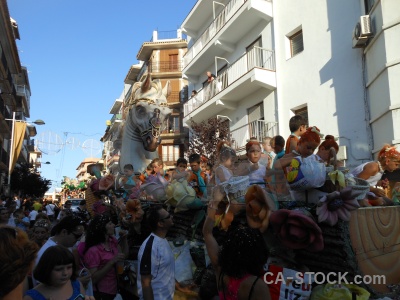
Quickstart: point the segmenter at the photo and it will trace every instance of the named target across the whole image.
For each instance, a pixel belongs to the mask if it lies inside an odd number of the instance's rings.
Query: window
[[[306,120],[307,124],[309,124],[308,119],[308,108],[306,105],[305,107],[299,108],[293,111],[295,115],[300,115]]]
[[[171,54],[173,55],[169,55],[169,71],[180,71],[178,67],[178,55],[176,54]]]
[[[163,145],[162,148],[162,160],[165,162],[176,162],[176,160],[180,157],[179,154],[180,150],[179,145]]]
[[[259,37],[259,38],[246,48],[247,58],[248,70],[249,70],[255,67],[263,67],[262,60],[263,62],[261,47],[262,46],[261,41],[261,37]]]
[[[179,127],[180,119],[179,115],[177,116],[171,116],[171,117],[168,121],[168,129],[169,133],[175,133],[179,132],[180,126]]]
[[[290,43],[291,57],[295,56],[296,55],[304,50],[302,29],[299,31],[298,31],[289,37]]]
[[[249,135],[248,139],[253,137],[260,141],[264,135],[264,110],[263,103],[260,103],[256,105],[247,109],[248,113],[249,131]]]
[[[369,14],[371,10],[375,3],[375,0],[364,0],[365,8],[365,13],[368,14]]]

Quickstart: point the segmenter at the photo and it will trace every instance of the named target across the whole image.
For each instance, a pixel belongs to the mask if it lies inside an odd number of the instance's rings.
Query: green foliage
[[[51,180],[44,179],[37,173],[32,170],[31,165],[26,163],[21,164],[16,166],[11,176],[11,189],[12,193],[19,193],[23,195],[33,196],[38,197],[43,197],[44,195],[49,189],[51,185]]]

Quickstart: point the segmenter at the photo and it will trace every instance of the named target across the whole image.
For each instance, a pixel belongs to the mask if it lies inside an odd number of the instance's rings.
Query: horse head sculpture
[[[163,129],[166,128],[166,122],[171,112],[166,100],[171,92],[169,80],[163,89],[160,80],[152,80],[149,73],[144,81],[135,83],[132,88],[132,93],[129,99],[129,111],[126,118],[123,130],[120,160],[119,165],[121,172],[125,164],[132,164],[136,171],[143,171],[153,158],[158,157],[157,148],[161,141],[160,136]]]

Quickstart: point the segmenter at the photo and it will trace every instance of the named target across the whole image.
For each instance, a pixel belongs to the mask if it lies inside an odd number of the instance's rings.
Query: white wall
[[[348,158],[347,165],[355,165],[361,163],[356,160],[365,160],[370,158],[370,142],[367,132],[367,123],[364,116],[364,94],[362,72],[362,50],[352,48],[352,31],[360,15],[360,4],[345,0],[326,1],[312,0],[302,0],[296,1],[283,0],[274,2],[274,16],[277,76],[277,92],[280,134],[285,138],[290,134],[288,124],[290,117],[294,114],[292,110],[305,105],[308,107],[309,125],[319,127],[322,133],[342,137],[338,140],[340,145],[346,145],[348,150]],[[287,36],[300,26],[303,32],[304,51],[291,58],[287,59],[288,48],[289,44]]]

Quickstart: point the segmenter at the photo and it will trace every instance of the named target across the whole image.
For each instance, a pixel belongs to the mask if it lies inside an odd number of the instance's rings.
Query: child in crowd
[[[291,133],[286,141],[285,150],[285,154],[292,152],[292,151],[297,149],[297,144],[302,134],[306,131],[307,127],[307,123],[305,119],[301,116],[299,115],[294,115],[289,121],[289,126]]]
[[[299,156],[303,158],[310,157],[308,156],[314,155],[316,160],[321,160],[319,156],[315,156],[314,152],[318,147],[323,136],[318,128],[314,126],[307,129],[298,143],[296,149],[290,153],[285,154],[278,162],[280,166],[286,174],[286,169],[290,164],[293,158]],[[325,157],[325,153],[321,152],[320,153]]]
[[[176,169],[172,172],[171,181],[175,179],[176,180],[183,179],[181,178],[186,178],[189,176],[189,172],[187,170],[187,160],[184,158],[179,158],[176,163]]]
[[[125,191],[124,195],[124,199],[125,198],[129,197],[130,193],[131,195],[135,187],[139,187],[141,183],[134,173],[134,169],[132,164],[125,164],[123,170],[124,174],[119,180],[119,184],[121,188]]]
[[[330,164],[330,159],[334,157],[334,155],[338,153],[339,149],[339,147],[335,139],[332,135],[326,135],[325,140],[320,144],[318,148],[318,152],[316,153],[317,159],[326,164]],[[336,153],[332,153],[333,150]]]
[[[287,182],[281,167],[277,161],[285,155],[285,151],[284,149],[285,145],[285,141],[283,137],[278,134],[271,139],[270,143],[271,147],[276,155],[275,156],[272,162],[272,167],[266,167],[266,175],[265,179],[267,186],[267,190],[273,198],[275,202],[276,207],[279,207],[278,203],[279,199],[283,199],[290,195],[287,185]]]
[[[68,248],[60,245],[54,245],[45,250],[33,272],[34,278],[41,282],[34,289],[28,290],[23,300],[50,299],[80,299],[86,299],[84,289],[80,281],[76,280],[76,266],[74,256]],[[92,296],[91,299],[95,299]]]
[[[270,144],[275,154],[274,160],[273,161],[272,165],[273,167],[277,160],[283,157],[285,153],[285,141],[283,137],[279,135],[272,137]]]
[[[150,163],[148,166],[147,164],[146,170],[141,173],[139,177],[139,178],[142,183],[146,183],[145,182],[148,176],[152,174],[153,170],[153,168]]]
[[[31,239],[40,247],[41,247],[45,244],[48,239],[50,235],[50,232],[51,226],[46,220],[42,219],[38,220],[34,223],[33,228],[31,232]]]
[[[215,170],[215,182],[217,185],[224,182],[229,180],[233,175],[232,168],[234,162],[236,158],[236,153],[234,149],[230,146],[229,142],[225,141],[220,141],[217,146],[216,150],[219,161],[219,165],[218,166]]]
[[[241,163],[238,167],[237,174],[240,175],[249,175],[249,181],[250,185],[255,184],[259,184],[265,187],[266,166],[259,163],[261,156],[261,144],[257,140],[251,139],[245,146],[246,151],[247,161]]]
[[[152,175],[153,174],[159,174],[160,176],[164,176],[165,174],[164,168],[164,164],[162,160],[160,158],[156,158],[152,160],[151,165],[153,169]]]
[[[206,173],[202,172],[200,167],[201,163],[201,159],[200,155],[195,153],[196,154],[191,154],[189,157],[189,162],[191,170],[188,181],[189,185],[194,189],[198,198],[201,198],[206,192],[207,182],[208,184]]]
[[[28,216],[30,220],[30,229],[33,226],[36,220],[37,214],[38,216],[38,211],[37,211],[32,207],[31,206],[30,211]]]
[[[266,161],[265,165],[270,168],[272,167],[272,163],[276,155],[273,150],[270,143],[272,138],[268,136],[263,138],[262,143],[263,152],[260,160],[261,162],[265,160],[264,156],[265,158],[266,156]]]
[[[288,182],[292,184],[299,180],[302,180],[299,170],[303,160],[307,158],[319,163],[316,164],[315,171],[310,179],[317,182],[320,178],[323,182],[327,176],[325,171],[322,175],[317,166],[321,163],[320,159],[314,154],[315,150],[320,146],[321,139],[324,135],[320,133],[320,129],[315,126],[308,128],[299,141],[297,147],[297,152],[292,152],[292,155],[296,155],[296,160],[292,157],[288,157],[280,159],[279,162],[283,170],[285,171]],[[291,190],[290,191],[292,198],[298,201],[304,201],[312,203],[317,203],[320,198],[325,194],[316,188],[310,188],[305,191]],[[301,159],[298,159],[300,155]],[[319,177],[323,175],[323,178]]]
[[[23,213],[22,209],[17,209],[14,213],[14,220],[16,227],[17,227],[25,231],[26,231],[29,229],[30,225],[30,219]]]

